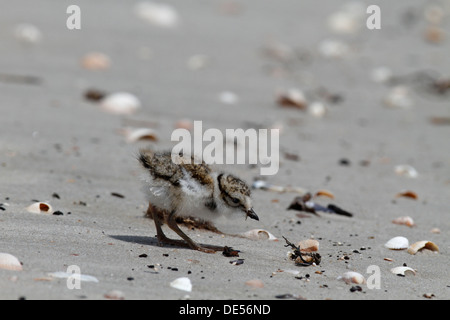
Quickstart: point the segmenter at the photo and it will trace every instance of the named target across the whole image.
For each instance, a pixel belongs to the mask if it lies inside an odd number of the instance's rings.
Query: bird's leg
[[[217,251],[223,251],[224,247],[209,245],[200,245],[198,244],[190,238],[179,228],[175,219],[175,211],[172,211],[169,215],[167,219],[167,223],[170,228],[176,232],[179,236],[185,240],[187,245],[192,249],[207,253],[214,253]]]
[[[150,203],[149,202],[149,206],[147,210],[147,215],[153,218],[153,219],[155,223],[157,234],[157,238],[160,245],[165,244],[163,243],[169,244],[186,247],[188,247],[188,246],[185,241],[179,240],[175,240],[167,238],[165,234],[163,232],[161,227],[163,223],[162,222],[160,218],[158,213],[159,209],[155,207]],[[163,212],[163,216],[164,218],[164,214]]]

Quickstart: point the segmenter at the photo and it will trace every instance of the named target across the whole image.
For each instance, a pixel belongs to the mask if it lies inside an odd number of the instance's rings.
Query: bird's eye
[[[237,198],[231,198],[233,203],[237,204],[238,203],[241,201]]]

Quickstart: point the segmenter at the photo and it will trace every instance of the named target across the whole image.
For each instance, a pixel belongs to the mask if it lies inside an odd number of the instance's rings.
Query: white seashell
[[[101,100],[100,103],[101,108],[106,111],[115,114],[131,114],[137,111],[141,107],[141,103],[139,99],[134,95],[129,93],[123,92],[118,92],[120,93],[115,93],[108,95]]]
[[[384,100],[385,105],[392,108],[400,108],[405,109],[411,107],[413,104],[413,102],[409,88],[408,88],[404,86],[397,86],[393,88],[392,88]]]
[[[51,214],[53,213],[53,209],[51,205],[47,203],[43,202],[37,202],[27,207],[26,209],[28,212],[32,213],[41,214],[39,213]]]
[[[397,165],[395,168],[395,173],[399,175],[405,176],[411,178],[416,178],[418,177],[418,173],[416,169],[413,167],[409,165]]]
[[[171,28],[177,26],[179,23],[179,16],[174,7],[168,4],[162,3],[158,3],[146,1],[138,2],[134,7],[134,11],[137,16],[143,20],[148,22],[156,26],[160,27]]]
[[[308,111],[311,115],[315,117],[320,118],[324,117],[327,112],[327,108],[326,107],[323,103],[319,102],[312,102],[308,107]]]
[[[105,54],[97,52],[87,53],[82,59],[81,62],[82,67],[89,70],[104,70],[109,68],[111,64],[111,61],[109,57]]]
[[[298,243],[297,246],[300,247],[300,251],[303,252],[314,252],[319,250],[319,243],[317,240],[311,239],[306,239],[308,240],[303,240]]]
[[[239,99],[237,95],[234,93],[230,91],[224,91],[219,94],[219,99],[222,103],[227,104],[235,104],[237,103]]]
[[[135,129],[131,130],[132,129],[125,130],[125,133],[127,142],[132,143],[142,140],[148,140],[157,141],[158,139],[155,130],[148,128],[137,128],[139,129]]]
[[[439,250],[438,246],[434,243],[430,241],[418,241],[410,246],[407,251],[409,253],[413,255],[414,255],[418,252],[424,250],[429,250],[433,252],[439,252]]]
[[[348,45],[346,43],[336,40],[328,39],[324,39],[326,40],[321,41],[319,45],[318,50],[321,55],[326,58],[341,58],[345,56],[349,53],[350,49]]]
[[[262,229],[253,229],[241,234],[245,237],[249,239],[258,240],[268,240],[275,241],[279,240],[276,237],[266,230]]]
[[[441,232],[442,231],[438,228],[434,228],[430,230],[431,233],[440,234]]]
[[[170,286],[179,290],[190,292],[192,291],[192,285],[190,279],[186,277],[181,277],[176,279],[170,283]]]
[[[308,103],[306,99],[305,94],[301,90],[293,88],[294,89],[285,90],[287,91],[277,93],[278,97],[278,103],[283,106],[291,107],[295,107],[301,109],[305,109]]]
[[[39,43],[42,39],[42,34],[40,30],[35,26],[31,24],[27,23],[23,23],[16,26],[14,32],[16,38],[21,41],[25,43],[35,44]]]
[[[402,216],[397,218],[392,221],[394,224],[405,225],[409,227],[411,227],[415,226],[414,222],[412,218],[408,216]]]
[[[85,282],[93,282],[97,283],[99,282],[97,278],[93,276],[81,274],[65,272],[52,272],[54,273],[49,273],[48,275],[55,278],[75,278]]]
[[[0,253],[0,269],[10,270],[17,271],[22,271],[23,269],[21,264],[19,260],[14,256],[10,254],[6,253]]]
[[[378,67],[374,69],[371,72],[370,76],[372,80],[373,81],[377,83],[386,83],[390,81],[393,77],[393,73],[391,69],[387,67]]]
[[[400,275],[405,276],[409,274],[414,275],[416,274],[416,271],[414,269],[407,267],[402,266],[400,267],[396,267],[391,269],[391,272],[397,275]]]
[[[351,271],[345,273],[341,276],[338,277],[337,280],[341,280],[348,284],[353,283],[358,284],[362,284],[366,283],[366,281],[364,277],[359,273]]]
[[[388,242],[386,242],[384,246],[392,250],[403,250],[408,248],[409,246],[409,242],[407,238],[400,236],[390,239]]]

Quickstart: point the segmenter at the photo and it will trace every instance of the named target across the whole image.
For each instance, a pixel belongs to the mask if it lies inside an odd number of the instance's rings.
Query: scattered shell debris
[[[287,187],[275,185],[265,182],[267,181],[261,180],[255,180],[252,185],[253,190],[254,189],[258,189],[276,192],[283,193],[288,192],[295,193],[304,194],[308,191],[302,187],[298,187],[286,186]]]
[[[301,252],[315,252],[319,250],[319,243],[317,240],[313,239],[308,239],[304,240],[301,240],[297,245],[300,249]]]
[[[386,242],[384,246],[389,249],[392,250],[404,250],[408,248],[409,247],[409,243],[408,239],[402,236],[399,236],[395,237]]]
[[[400,225],[405,225],[409,227],[411,227],[415,226],[414,219],[409,216],[403,216],[401,217],[395,218],[392,222],[392,223]]]
[[[184,291],[190,292],[192,291],[192,287],[191,280],[187,277],[180,277],[170,282],[170,286],[176,289]]]
[[[416,275],[416,270],[413,269],[409,267],[403,266],[399,266],[401,267],[397,267],[390,269],[391,273],[402,276],[411,275]]]
[[[23,269],[22,265],[18,259],[14,256],[8,253],[0,253],[0,269],[10,270],[15,271],[22,271]]]
[[[425,240],[426,241],[420,241],[416,242],[410,246],[409,247],[407,251],[409,253],[413,255],[414,255],[418,252],[423,251],[430,251],[436,253],[440,252],[438,247],[434,242]]]
[[[318,211],[319,211],[341,215],[352,218],[353,214],[333,204],[330,204],[326,207],[320,205],[312,201],[312,196],[310,192],[302,196],[295,197],[287,209],[288,210],[294,210],[303,211],[315,214],[315,215],[319,216]]]
[[[287,107],[291,107],[303,110],[306,110],[308,103],[306,99],[305,95],[302,90],[296,89],[291,89],[277,93],[277,102],[280,106]]]
[[[359,273],[352,271],[350,271],[343,274],[343,275],[338,277],[337,280],[339,280],[343,281],[347,284],[353,284],[351,283],[358,284],[365,284],[366,282],[366,278],[365,280],[364,276]]]
[[[253,229],[243,233],[242,232],[242,236],[246,237],[246,238],[254,240],[265,240],[278,241],[278,239],[272,234],[268,231],[263,229]]]
[[[285,248],[286,247],[291,247],[292,251],[288,253],[288,257],[295,262],[295,265],[300,266],[304,266],[319,265],[321,261],[321,255],[318,253],[311,251],[305,252],[307,251],[303,251],[301,247],[297,245],[297,246],[290,242],[287,238],[283,236],[283,237],[286,242]],[[313,245],[312,247],[309,243],[309,250],[313,250]],[[317,250],[318,248],[318,242],[317,244]]]
[[[100,105],[103,110],[110,113],[114,114],[123,115],[128,115],[134,113],[141,107],[141,103],[139,99],[134,95],[130,93],[124,92],[116,92],[118,93],[113,93],[106,96],[100,101]]]
[[[402,197],[410,198],[416,200],[418,199],[418,195],[415,192],[411,191],[407,190],[409,191],[404,191],[397,194],[396,196],[397,198]]]
[[[125,128],[123,131],[124,134],[128,143],[133,143],[144,140],[149,141],[158,141],[158,137],[155,130],[148,128],[139,128],[135,129]]]
[[[43,213],[44,214],[51,214],[53,213],[53,209],[51,205],[47,203],[43,202],[36,202],[26,208],[27,211],[31,213],[39,214]]]

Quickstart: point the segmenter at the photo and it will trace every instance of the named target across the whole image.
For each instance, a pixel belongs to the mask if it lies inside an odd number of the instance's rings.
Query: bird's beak
[[[249,218],[259,221],[259,218],[253,209],[252,207],[251,209],[250,209],[246,211],[247,217],[251,217]]]

